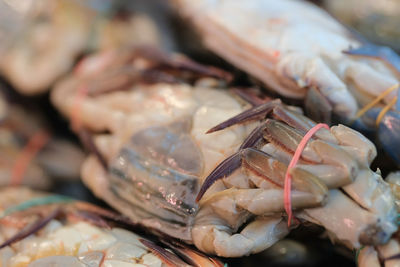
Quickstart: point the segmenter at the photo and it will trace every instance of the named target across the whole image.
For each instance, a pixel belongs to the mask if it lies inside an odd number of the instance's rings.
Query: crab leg
[[[384,182],[380,176],[368,168],[368,162],[372,159],[376,152],[370,141],[366,142],[366,137],[362,138],[346,127],[337,126],[333,131],[342,144],[338,146],[321,140],[311,140],[304,151],[303,156],[304,162],[298,168],[303,168],[316,175],[321,171],[319,164],[327,164],[336,167],[336,171],[331,170],[333,181],[324,181],[331,184],[334,183],[343,187],[346,192],[363,207],[379,214],[393,214],[394,206],[394,201],[388,185]],[[303,135],[291,127],[279,122],[267,121],[266,133],[265,138],[277,147],[292,153],[301,139]],[[357,160],[350,156],[350,153],[356,154],[354,150],[363,152],[361,156],[355,157]],[[346,150],[342,149],[354,142],[354,147]],[[320,163],[316,165],[308,164],[305,166],[308,160]],[[381,195],[388,195],[382,199]],[[315,165],[316,167],[316,172],[313,171]],[[363,143],[366,147],[361,147]],[[362,166],[359,162],[363,162]]]
[[[61,211],[58,209],[56,209],[47,216],[47,217],[40,219],[32,225],[28,227],[23,231],[17,234],[9,239],[5,241],[0,245],[0,249],[1,249],[14,243],[19,241],[24,238],[38,231],[44,227],[53,219],[59,215]]]
[[[215,126],[206,132],[209,133],[222,130],[234,125],[244,123],[249,121],[253,121],[262,119],[266,117],[270,113],[276,119],[284,122],[293,127],[302,131],[306,132],[315,126],[315,122],[300,114],[296,112],[291,111],[287,108],[284,107],[282,103],[278,100],[274,100],[269,102],[253,107]],[[317,137],[330,142],[335,143],[338,141],[330,135],[328,130],[322,129],[316,133]]]
[[[315,121],[320,122],[324,122],[329,125],[331,122],[332,106],[325,96],[322,95],[320,91],[316,88],[315,87],[311,87],[307,92],[306,96],[305,97],[304,104],[307,114],[315,120]]]
[[[192,233],[193,240],[196,246],[203,251],[211,254],[222,255],[226,257],[236,257],[259,252],[269,247],[282,238],[288,233],[287,223],[279,216],[277,217],[260,217],[251,222],[239,233],[233,234],[235,229],[228,228],[220,217],[215,215],[211,209],[206,208],[199,211],[198,222],[193,228]]]
[[[312,172],[313,167],[323,163],[335,167],[335,172],[331,174],[337,179],[336,184],[346,184],[354,181],[358,168],[356,163],[346,152],[336,145],[320,140],[311,139],[303,151],[302,158],[304,163],[311,163],[307,169],[308,171]],[[264,138],[271,142],[276,147],[290,154],[293,154],[302,138],[304,134],[280,122],[271,120],[267,120],[264,132]],[[333,181],[331,182],[325,181],[331,185]]]
[[[324,226],[329,232],[334,233],[337,239],[352,247],[358,248],[362,245],[372,245],[383,244],[389,241],[391,235],[396,229],[396,227],[386,220],[382,220],[380,216],[364,209],[359,206],[344,194],[338,190],[330,190],[327,204],[323,207],[303,210],[305,211],[297,214],[298,217],[303,218],[307,220]]]
[[[139,241],[149,249],[160,258],[168,265],[166,266],[186,267],[191,266],[187,264],[174,254],[163,248],[148,240],[143,239],[139,239]]]
[[[272,111],[272,109],[277,105],[275,104],[280,103],[279,99],[278,101],[274,100],[274,101],[269,102],[259,105],[247,110],[216,126],[207,131],[207,133],[212,133],[216,131],[219,131],[236,124],[243,123],[249,121],[259,120],[265,118],[268,113]]]
[[[202,206],[211,199],[214,203],[221,197],[235,199],[234,203],[239,207],[249,211],[254,214],[259,215],[267,214],[273,212],[283,211],[283,187],[284,177],[287,166],[274,159],[269,155],[261,151],[251,148],[247,148],[236,153],[220,164],[206,179],[198,195],[197,200],[200,200],[206,190],[217,180],[225,177],[231,174],[241,166],[253,172],[278,188],[238,189],[232,188],[215,194],[201,203]],[[303,208],[317,205],[321,205],[326,197],[327,188],[317,177],[301,169],[294,168],[291,172],[293,176],[293,186],[292,199],[294,208]],[[266,201],[270,205],[265,205]]]

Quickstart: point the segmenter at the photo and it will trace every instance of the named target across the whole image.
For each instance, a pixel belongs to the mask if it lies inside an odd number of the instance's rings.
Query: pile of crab
[[[379,169],[372,169],[371,164],[378,154],[375,145],[361,133],[347,126],[375,134],[381,147],[399,166],[400,154],[396,144],[400,144],[399,82],[400,58],[390,50],[361,42],[326,13],[304,1],[288,0],[205,1],[173,0],[174,7],[192,22],[207,48],[253,76],[270,90],[286,97],[304,101],[306,116],[301,108],[288,105],[281,100],[271,98],[258,87],[237,87],[232,74],[218,68],[199,64],[180,54],[166,55],[148,46],[101,49],[99,53],[84,57],[75,70],[56,84],[50,94],[52,103],[69,121],[72,128],[89,152],[81,168],[82,179],[93,193],[125,216],[84,205],[68,204],[61,208],[52,206],[46,216],[39,212],[15,214],[8,219],[7,211],[0,221],[6,224],[17,218],[25,230],[14,235],[7,233],[0,251],[9,264],[53,265],[54,258],[40,260],[41,255],[63,253],[60,264],[91,265],[117,265],[127,252],[135,254],[131,263],[161,266],[153,254],[167,257],[167,265],[200,265],[187,260],[196,255],[210,266],[221,264],[182,245],[165,241],[167,250],[148,241],[138,242],[138,237],[126,238],[109,226],[109,222],[144,227],[164,240],[166,235],[195,246],[204,253],[226,257],[239,257],[263,251],[285,237],[292,230],[303,224],[315,224],[324,228],[331,240],[356,250],[360,266],[396,265],[400,262],[400,244],[398,238],[398,217],[400,198],[400,173],[393,173],[384,180]],[[77,235],[79,240],[60,246],[60,240],[71,232]],[[31,246],[38,250],[32,254],[25,249],[30,243],[29,235],[34,232]],[[309,117],[319,121],[344,123],[331,125],[319,124]],[[104,237],[104,242],[94,242],[95,236]],[[26,221],[32,217],[41,219],[36,222]],[[85,232],[96,233],[87,238]],[[0,239],[3,232],[0,224]],[[24,245],[15,245],[22,240]]]
[[[382,179],[380,172],[371,170],[370,165],[377,153],[374,144],[358,132],[342,125],[319,129],[306,144],[296,166],[287,167],[306,133],[317,124],[303,115],[301,109],[286,105],[277,99],[273,100],[254,89],[228,88],[231,76],[222,70],[198,64],[181,55],[167,57],[150,48],[114,50],[112,58],[104,54],[94,55],[80,64],[80,71],[61,81],[52,93],[52,101],[59,110],[71,120],[73,127],[91,152],[82,167],[82,179],[94,193],[135,222],[194,245],[206,253],[226,257],[238,257],[262,251],[287,235],[289,231],[305,221],[324,226],[332,240],[355,249],[367,246],[379,261],[375,246],[385,259],[400,252],[389,248],[385,244],[397,243],[392,237],[397,230],[396,192],[398,179],[394,174],[391,185]],[[289,225],[284,203],[285,179],[287,172],[292,176],[290,202],[295,217]]]

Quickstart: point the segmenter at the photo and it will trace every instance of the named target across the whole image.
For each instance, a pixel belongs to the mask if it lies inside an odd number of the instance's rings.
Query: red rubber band
[[[300,142],[288,167],[285,175],[284,188],[284,204],[285,210],[288,215],[288,225],[290,228],[292,216],[291,193],[291,181],[292,177],[290,173],[290,171],[297,163],[307,143],[311,138],[319,129],[324,128],[329,130],[329,126],[328,125],[323,123],[319,123],[309,130]]]
[[[40,130],[31,137],[26,145],[18,156],[15,162],[13,167],[11,176],[10,185],[15,186],[20,185],[22,181],[28,167],[30,163],[35,156],[49,140],[50,136],[46,130]]]

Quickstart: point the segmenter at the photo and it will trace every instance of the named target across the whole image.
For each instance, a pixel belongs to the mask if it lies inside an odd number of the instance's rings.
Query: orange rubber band
[[[374,99],[368,104],[358,111],[354,118],[353,117],[353,122],[360,117],[386,97],[388,95],[392,92],[400,87],[400,86],[398,83],[390,87],[384,91]]]
[[[380,126],[379,125],[383,118],[386,113],[396,104],[397,100],[397,96],[393,98],[381,111],[378,115],[376,121],[376,126]]]
[[[30,163],[35,156],[43,147],[49,140],[50,136],[48,132],[44,130],[40,130],[31,137],[26,145],[18,156],[16,160],[12,169],[12,173],[10,183],[10,185],[15,186],[20,185],[22,181],[28,167]]]
[[[288,167],[285,175],[284,188],[284,204],[285,210],[288,215],[288,225],[290,228],[291,222],[291,220],[293,216],[292,214],[291,193],[291,181],[292,177],[290,173],[290,171],[297,163],[307,143],[316,132],[322,128],[328,129],[329,131],[329,127],[328,125],[323,123],[319,123],[312,128],[308,131],[300,142]]]

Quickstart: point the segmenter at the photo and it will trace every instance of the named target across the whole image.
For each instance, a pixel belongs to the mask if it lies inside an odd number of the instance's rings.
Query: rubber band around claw
[[[400,85],[397,83],[384,91],[368,104],[358,111],[353,120],[357,119],[363,115],[374,106],[377,104],[390,93],[399,88]],[[380,123],[385,114],[394,106],[397,100],[397,96],[396,96],[383,108],[377,117],[376,122],[377,127]]]
[[[291,193],[291,181],[292,177],[290,173],[290,171],[297,163],[307,143],[312,137],[316,132],[322,128],[328,129],[329,131],[329,127],[328,125],[323,123],[319,123],[309,130],[302,139],[297,147],[293,157],[290,162],[285,175],[284,188],[284,204],[285,210],[288,215],[288,227],[290,227],[291,223],[292,216]]]
[[[20,185],[22,181],[28,167],[30,163],[35,156],[45,145],[48,141],[50,137],[49,133],[44,130],[40,130],[34,134],[29,140],[26,145],[18,156],[15,162],[13,167],[11,176],[10,185],[15,186]]]

